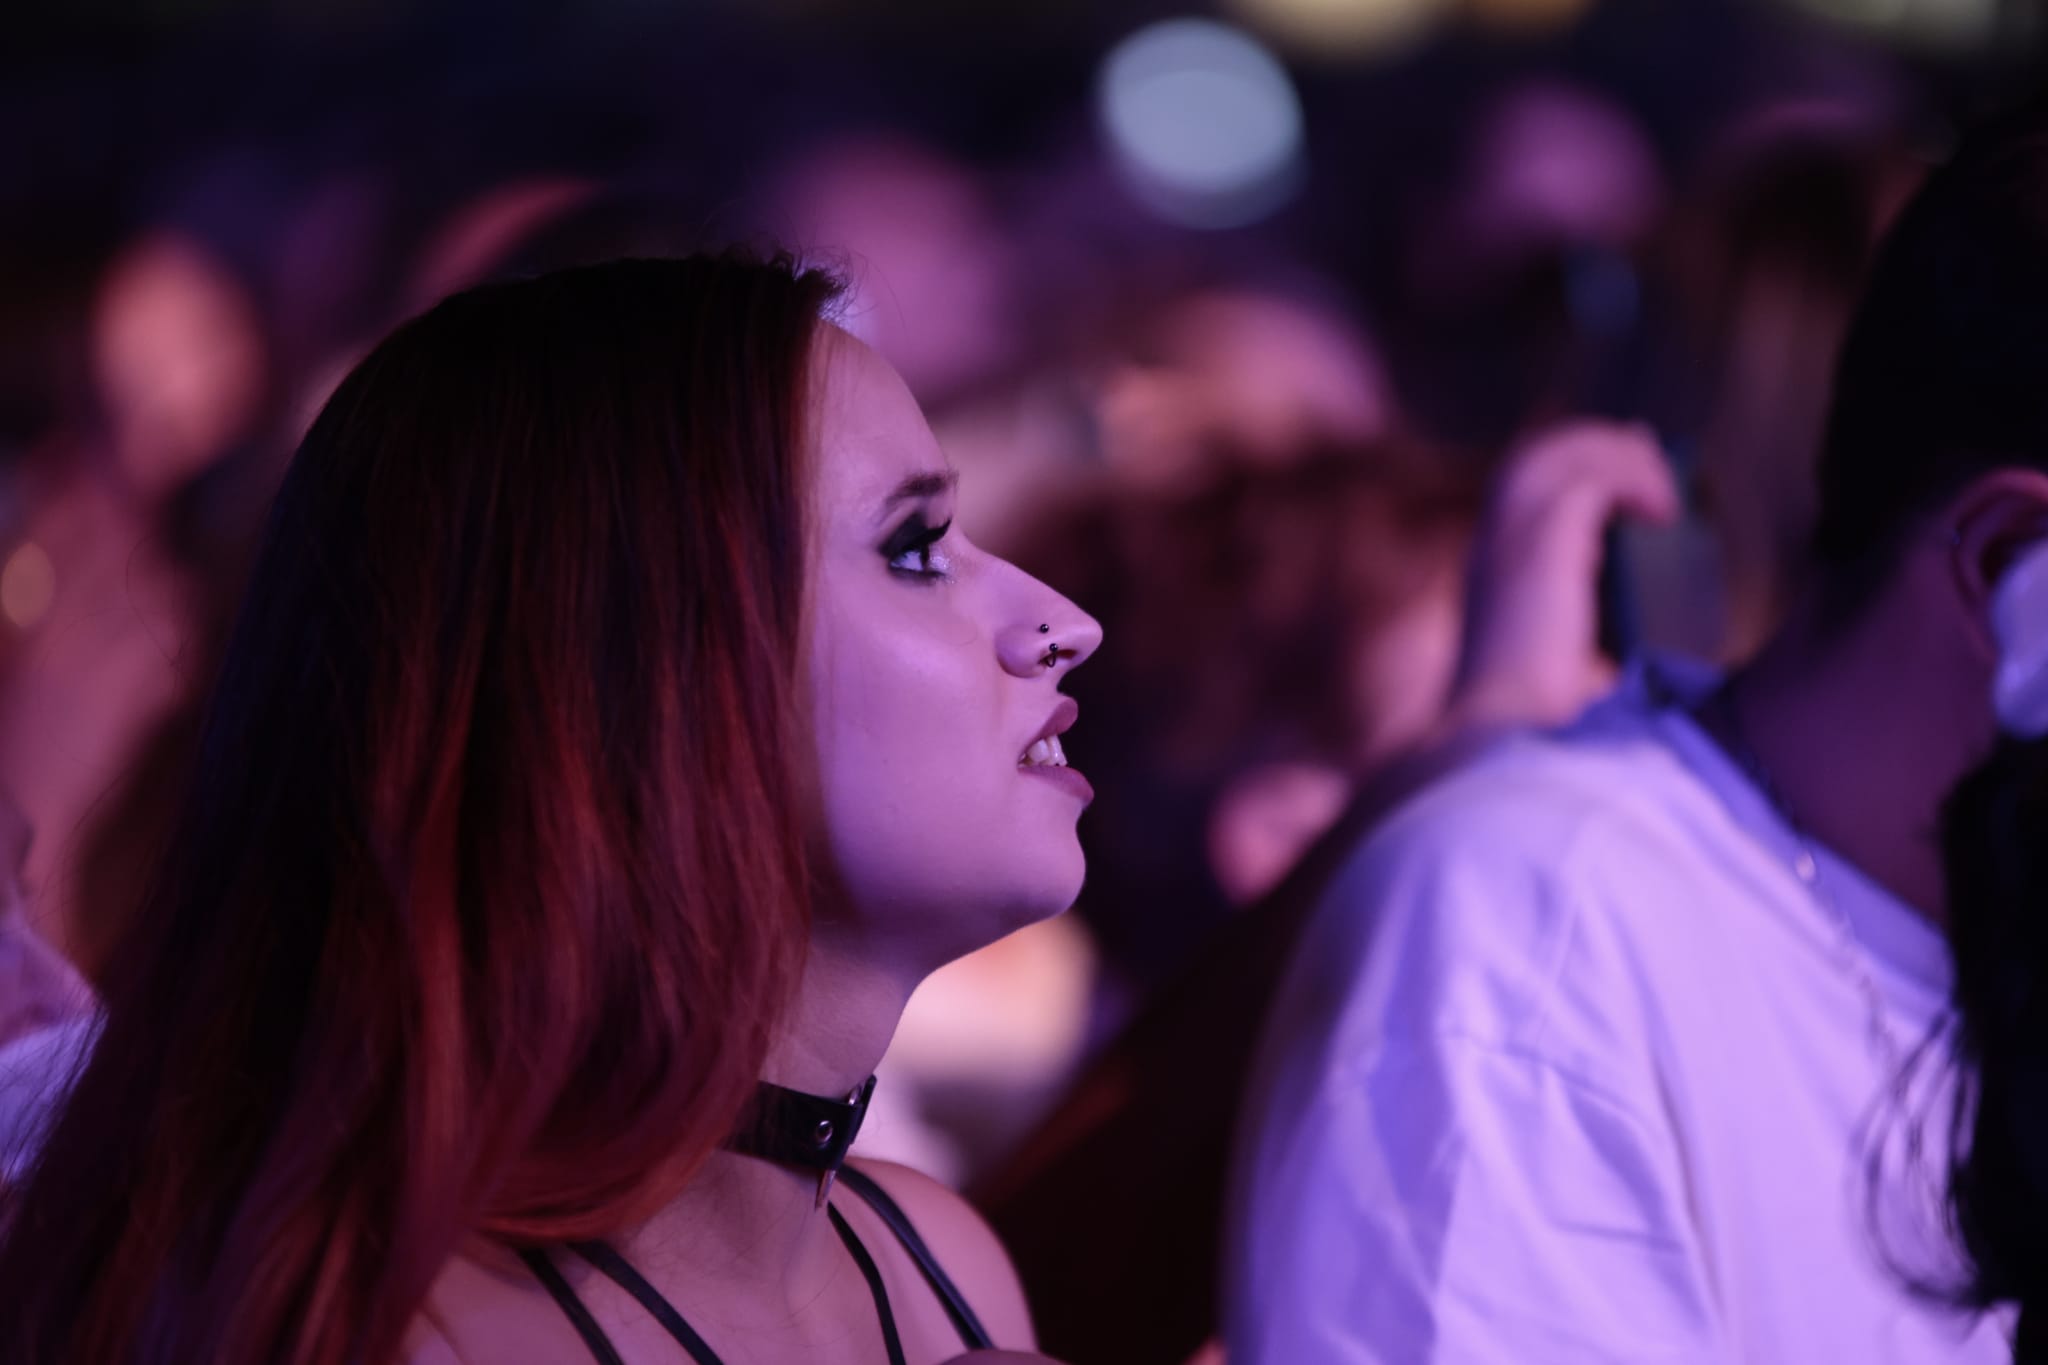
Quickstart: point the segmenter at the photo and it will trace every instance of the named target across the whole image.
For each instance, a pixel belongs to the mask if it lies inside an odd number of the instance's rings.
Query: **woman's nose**
[[[1063,598],[1055,598],[1036,621],[1021,622],[1007,628],[999,635],[998,646],[1005,669],[1022,678],[1045,672],[1060,672],[1079,666],[1101,645],[1103,634],[1101,625],[1077,606]]]

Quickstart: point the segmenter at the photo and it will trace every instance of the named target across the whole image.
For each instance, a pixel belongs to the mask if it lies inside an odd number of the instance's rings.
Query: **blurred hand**
[[[1528,441],[1510,458],[1479,527],[1475,543],[1460,661],[1441,728],[1450,733],[1478,727],[1555,724],[1569,719],[1612,684],[1612,666],[1599,654],[1597,588],[1605,528],[1618,516],[1667,525],[1679,516],[1680,498],[1672,473],[1648,427],[1579,420],[1547,431]]]

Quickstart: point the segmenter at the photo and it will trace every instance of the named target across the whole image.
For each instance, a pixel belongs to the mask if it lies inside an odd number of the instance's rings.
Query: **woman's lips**
[[[1079,798],[1084,805],[1093,801],[1094,789],[1085,776],[1077,769],[1062,765],[1027,765],[1020,765],[1019,772],[1025,775],[1060,786]]]

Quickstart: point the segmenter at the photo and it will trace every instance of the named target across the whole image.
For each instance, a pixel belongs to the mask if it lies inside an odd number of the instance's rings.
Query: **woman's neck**
[[[889,1046],[917,980],[908,973],[897,974],[835,947],[823,932],[813,939],[800,985],[787,1020],[767,1058],[762,1079],[795,1090],[825,1096],[845,1096],[872,1076]]]
[[[1835,632],[1789,629],[1730,681],[1728,710],[1742,746],[1767,770],[1788,813],[1805,834],[1833,850],[1899,899],[1939,924],[1945,903],[1939,855],[1939,810],[1948,792],[1989,742],[1988,677],[1980,680],[1916,642],[1913,632],[1881,618]]]
[[[699,1287],[727,1301],[731,1312],[746,1311],[736,1298],[759,1302],[766,1312],[786,1314],[814,1302],[841,1265],[844,1253],[819,1204],[820,1173],[723,1150],[716,1152],[678,1198],[624,1241],[623,1251],[650,1274]],[[914,984],[877,970],[852,955],[836,953],[820,938],[815,938],[790,1015],[764,1067],[764,1081],[836,1100],[859,1088],[874,1073],[888,1047]]]

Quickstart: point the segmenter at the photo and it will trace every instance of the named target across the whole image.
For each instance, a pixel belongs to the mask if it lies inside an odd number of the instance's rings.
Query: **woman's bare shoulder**
[[[512,1251],[475,1240],[444,1266],[408,1333],[398,1359],[404,1365],[559,1365],[589,1356],[560,1309]]]
[[[440,1327],[427,1312],[423,1312],[416,1316],[402,1344],[397,1359],[400,1365],[472,1365],[459,1355]]]
[[[854,1164],[877,1183],[899,1205],[949,1276],[953,1279],[996,1343],[1009,1348],[1033,1348],[1036,1341],[1020,1279],[1001,1243],[984,1218],[961,1195],[915,1169],[890,1162],[859,1159]]]

